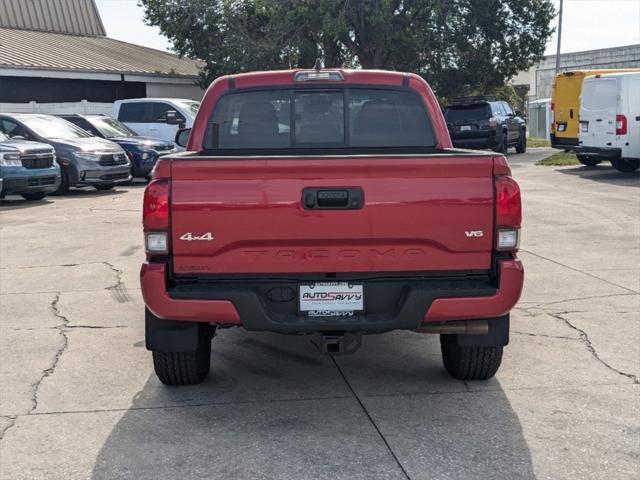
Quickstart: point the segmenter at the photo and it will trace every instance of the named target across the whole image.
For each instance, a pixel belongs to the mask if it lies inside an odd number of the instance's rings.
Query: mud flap
[[[509,344],[509,335],[510,315],[508,314],[503,316],[489,319],[488,323],[489,327],[489,333],[486,335],[479,335],[457,334],[456,338],[458,346],[475,346],[482,347],[505,346]]]
[[[179,352],[194,351],[201,347],[203,342],[207,342],[211,340],[213,329],[209,324],[200,322],[178,321],[161,319],[155,316],[152,312],[145,308],[145,341],[147,350],[169,352]]]

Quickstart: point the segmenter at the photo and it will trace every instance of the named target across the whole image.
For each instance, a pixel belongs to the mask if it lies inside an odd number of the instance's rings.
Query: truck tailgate
[[[337,272],[427,272],[471,270],[486,270],[490,269],[493,238],[493,161],[491,155],[473,154],[439,154],[433,155],[290,158],[245,157],[241,158],[182,158],[172,161],[171,206],[171,234],[173,269],[176,274],[328,273]],[[363,208],[349,209],[304,209],[302,200],[304,188],[336,189],[353,188],[363,191]]]

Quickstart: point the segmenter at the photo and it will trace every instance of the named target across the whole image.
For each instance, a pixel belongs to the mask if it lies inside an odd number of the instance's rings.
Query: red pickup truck
[[[188,151],[160,159],[144,195],[143,218],[147,258],[140,275],[146,310],[146,347],[152,351],[156,374],[163,383],[172,385],[200,383],[210,369],[211,341],[217,328],[240,326],[248,330],[313,335],[322,351],[329,354],[352,353],[361,343],[362,335],[401,329],[439,335],[445,369],[457,379],[487,379],[496,373],[509,337],[509,312],[519,299],[523,284],[523,268],[516,256],[521,222],[520,192],[503,155],[453,149],[441,110],[428,84],[418,75],[383,71],[313,69],[249,73],[220,77],[208,88],[191,131],[179,131],[177,139]]]

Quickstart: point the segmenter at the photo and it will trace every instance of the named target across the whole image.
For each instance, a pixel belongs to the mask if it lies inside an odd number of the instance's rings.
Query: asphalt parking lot
[[[120,187],[115,192],[77,191],[66,197],[50,197],[40,202],[2,201],[0,217],[0,474],[4,479],[111,479],[120,478],[299,479],[303,478],[346,479],[637,479],[640,468],[640,176],[619,173],[609,166],[552,168],[532,165],[548,150],[532,149],[525,155],[510,155],[514,174],[523,189],[524,233],[521,254],[526,270],[525,291],[512,317],[512,339],[497,377],[487,382],[461,382],[450,379],[442,368],[437,338],[403,331],[365,338],[363,348],[354,355],[334,358],[320,356],[305,338],[225,329],[213,341],[212,372],[203,385],[168,389],[153,375],[150,354],[144,349],[143,306],[137,277],[143,256],[140,211],[144,183]]]

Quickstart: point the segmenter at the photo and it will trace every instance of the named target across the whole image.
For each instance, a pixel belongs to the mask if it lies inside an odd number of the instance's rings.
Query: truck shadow
[[[519,420],[498,381],[493,381],[489,392],[470,392],[465,384],[451,379],[442,371],[436,339],[405,332],[366,337],[363,348],[355,354],[334,359],[316,353],[306,338],[234,330],[215,339],[211,374],[201,386],[173,388],[165,387],[152,375],[113,429],[100,450],[93,469],[93,479],[131,478],[292,479],[315,478],[344,479],[406,478],[399,463],[411,478],[438,478],[535,479],[531,458]]]
[[[624,173],[618,171],[608,164],[602,164],[594,167],[586,167],[582,166],[578,167],[557,169],[558,172],[568,175],[572,175],[580,177],[586,180],[601,182],[622,186],[631,186],[640,187],[640,171],[629,173]]]

